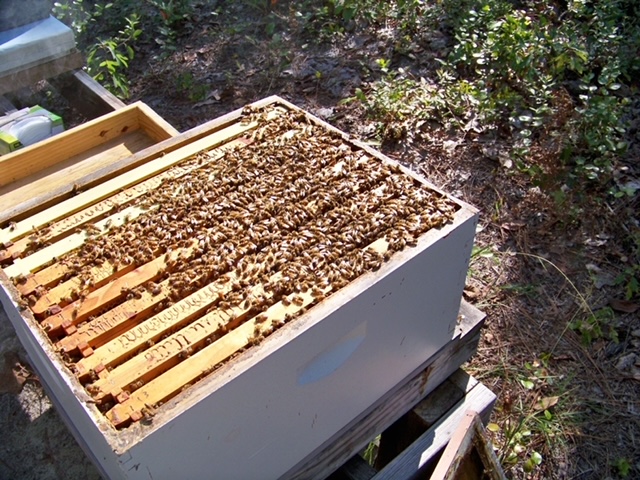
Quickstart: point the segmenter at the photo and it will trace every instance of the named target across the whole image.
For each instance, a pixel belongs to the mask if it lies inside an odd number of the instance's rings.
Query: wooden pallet
[[[435,479],[452,480],[458,479],[473,480],[507,480],[478,413],[473,409],[469,409],[464,415],[446,447],[431,476]]]
[[[325,126],[318,127],[296,112],[275,106],[263,112],[252,110],[233,124],[160,156],[65,200],[9,223],[0,233],[0,261],[5,275],[14,282],[25,307],[47,334],[55,348],[114,426],[120,428],[148,417],[158,407],[237,354],[368,271],[375,270],[408,245],[416,245],[421,234],[449,223],[461,208],[411,174],[371,151],[357,149]],[[127,130],[119,125],[107,128],[104,121],[75,132],[69,132],[39,146],[52,153],[43,160],[56,167],[57,158],[67,158],[75,135],[84,140],[91,128],[104,137]],[[7,160],[4,175],[33,189],[33,162],[21,161],[40,152],[29,150]],[[274,149],[293,149],[305,149],[295,164],[288,160],[281,165]],[[234,171],[254,162],[254,168],[236,181]],[[251,152],[238,166],[233,155],[246,149]],[[198,201],[200,210],[178,206]],[[181,193],[195,183],[199,189]],[[112,119],[123,118],[121,109]],[[206,255],[219,250],[225,255]],[[243,185],[253,175],[253,184]]]
[[[424,478],[439,480],[446,478],[440,473],[433,470],[438,466],[441,455],[459,427],[466,420],[468,411],[478,411],[484,422],[488,421],[496,396],[480,383],[460,369],[439,386],[428,396],[381,434],[378,440],[380,444],[376,461],[372,467],[360,454],[353,457],[335,473],[330,476],[328,480],[370,480]],[[444,460],[449,465],[452,459],[448,458]]]

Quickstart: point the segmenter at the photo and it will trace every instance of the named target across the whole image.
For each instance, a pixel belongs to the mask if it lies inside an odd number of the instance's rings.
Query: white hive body
[[[473,208],[444,194],[395,163],[288,105],[246,109],[235,121],[186,154],[179,149],[123,175],[95,187],[103,189],[86,208],[100,211],[100,216],[73,209],[36,231],[21,236],[21,222],[2,230],[6,244],[3,303],[51,393],[93,459],[109,478],[278,478],[320,446],[452,339],[478,215]],[[125,186],[104,193],[109,184]]]

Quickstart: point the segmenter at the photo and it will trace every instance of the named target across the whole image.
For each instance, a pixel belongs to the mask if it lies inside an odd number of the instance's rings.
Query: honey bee
[[[155,408],[152,407],[146,404],[145,403],[145,407],[142,408],[140,412],[141,416],[140,420],[139,420],[142,425],[148,426],[152,424],[154,419],[153,418],[155,415]]]
[[[90,395],[95,397],[96,396],[101,392],[100,388],[95,385],[91,384],[90,384],[85,387],[85,388]],[[97,373],[92,370],[91,372],[93,377],[94,374],[95,376],[97,381]]]
[[[99,234],[101,233],[101,229],[95,225],[93,224],[86,224],[85,227],[84,226],[86,232],[90,235],[94,235]]]
[[[162,288],[159,284],[152,282],[149,287],[152,295],[155,296],[160,295],[158,294],[162,293]]]
[[[47,310],[47,315],[50,316],[56,315],[60,313],[63,310],[57,305],[51,305]]]
[[[180,351],[178,355],[178,357],[182,360],[184,360],[192,355],[193,351],[192,347],[186,347],[186,348]]]
[[[133,294],[133,289],[129,287],[127,286],[129,285],[126,285],[122,287],[121,286],[120,293],[123,296],[129,297],[128,296]]]
[[[27,302],[21,298],[19,298],[16,303],[20,310],[23,311],[27,310],[29,306]]]

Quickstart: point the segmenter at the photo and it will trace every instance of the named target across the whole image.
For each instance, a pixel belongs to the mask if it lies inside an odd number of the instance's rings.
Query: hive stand
[[[433,473],[431,478],[442,478],[446,480],[451,480],[463,478],[467,480],[505,480],[506,478],[491,444],[487,439],[486,432],[482,424],[478,413],[471,409],[467,411],[444,451]]]
[[[127,105],[106,89],[80,68],[70,72],[66,72],[61,75],[49,78],[48,82],[59,91],[62,96],[77,110],[89,119],[97,118]]]
[[[81,53],[75,49],[61,56],[50,57],[42,59],[16,67],[3,73],[0,77],[0,95],[2,95],[36,83],[41,80],[51,78],[80,68],[84,65],[84,60]]]

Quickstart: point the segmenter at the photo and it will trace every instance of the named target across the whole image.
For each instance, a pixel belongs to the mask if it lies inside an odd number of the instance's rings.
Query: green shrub
[[[134,46],[142,31],[139,27],[141,17],[136,13],[123,15],[122,5],[116,6],[112,3],[101,4],[79,0],[56,2],[52,12],[56,17],[71,27],[74,31],[78,45],[85,52],[87,61],[86,72],[115,94],[126,99],[129,95],[129,84],[126,74],[130,62],[134,57]]]
[[[536,175],[544,170],[534,165],[529,148],[547,134],[544,125],[559,115],[554,100],[560,91],[570,91],[574,112],[558,125],[557,137],[562,146],[557,162],[564,162],[572,177],[605,183],[610,179],[617,157],[625,151],[623,116],[627,101],[619,95],[621,85],[633,78],[640,68],[640,60],[637,52],[640,45],[640,7],[632,0],[577,0],[570,2],[566,11],[560,11],[555,3],[550,1],[524,3],[524,9],[515,9],[512,2],[501,0],[442,0],[425,7],[428,2],[394,2],[389,8],[395,12],[427,12],[431,26],[449,33],[452,39],[448,55],[439,60],[442,66],[431,80],[416,78],[402,70],[385,69],[382,78],[372,84],[367,94],[361,92],[359,96],[372,117],[380,120],[384,126],[380,131],[384,138],[395,138],[413,131],[427,119],[466,128],[471,118],[481,131],[492,130],[512,137],[513,156],[526,171]],[[416,24],[412,16],[405,24]]]
[[[135,54],[135,47],[141,40],[146,42],[152,40],[159,44],[163,55],[169,54],[175,50],[179,34],[189,22],[198,2],[186,0],[131,0],[109,3],[92,2],[83,0],[62,0],[54,4],[53,14],[72,28],[75,34],[78,46],[87,55],[87,72],[117,95],[127,99],[129,92],[129,85],[126,72]]]

